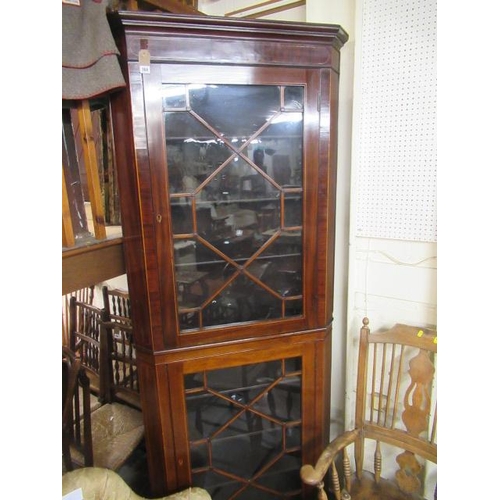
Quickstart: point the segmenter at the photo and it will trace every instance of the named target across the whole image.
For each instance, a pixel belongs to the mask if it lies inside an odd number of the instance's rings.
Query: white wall
[[[437,324],[437,256],[435,200],[436,196],[435,77],[435,27],[436,7],[435,0],[408,0],[402,3],[391,0],[358,0],[356,15],[356,34],[352,153],[351,206],[346,359],[346,428],[352,427],[354,418],[355,380],[354,364],[362,318],[368,316],[372,330],[401,323],[425,326]],[[378,215],[371,221],[364,209],[372,214],[378,209]],[[417,43],[422,35],[425,42]]]
[[[432,46],[412,46],[414,39],[407,12],[423,8],[429,21],[418,34],[434,40],[432,16],[435,5],[432,0],[408,0],[399,4],[399,13],[393,0],[367,0],[351,1],[307,0],[307,20],[311,22],[328,22],[340,24],[349,32],[350,39],[341,52],[339,139],[339,203],[337,219],[337,242],[335,320],[333,359],[345,356],[345,428],[352,428],[354,419],[355,371],[359,331],[363,317],[368,316],[373,330],[400,322],[422,326],[437,325],[437,250],[435,241],[421,241],[422,228],[409,228],[401,240],[400,226],[393,224],[393,213],[384,218],[385,199],[379,201],[383,208],[376,228],[360,228],[360,212],[365,196],[371,200],[388,193],[393,188],[403,195],[393,197],[397,216],[405,217],[409,197],[404,195],[418,189],[424,200],[430,199],[430,206],[423,206],[423,201],[418,204],[414,224],[421,220],[429,222],[429,212],[435,217],[435,178],[431,175],[436,162],[435,141],[435,101],[427,97],[435,88],[427,89],[420,100],[415,103],[413,92],[418,96],[422,85],[420,68],[393,75],[394,82],[403,77],[404,85],[388,85],[388,64],[397,72],[408,60],[406,47],[397,52],[398,43],[409,41],[413,57],[419,60],[432,55]],[[332,421],[338,421],[338,409],[342,408],[343,387],[336,382],[342,378],[333,371]],[[392,185],[380,186],[374,182],[374,175],[381,173],[388,178],[403,172],[406,167],[411,175],[401,176]],[[369,54],[368,62],[365,55],[375,42],[392,52]],[[390,103],[400,96],[402,91],[407,99],[400,108],[391,107]],[[383,97],[390,104],[379,105],[381,87],[385,93]],[[376,146],[375,154],[366,156],[372,141]],[[424,129],[425,141],[414,130]],[[426,79],[425,85],[436,86],[430,73],[430,83]],[[435,230],[435,219],[430,218],[431,232]],[[425,60],[429,72],[434,61]],[[393,38],[385,43],[389,29]],[[417,177],[413,174],[423,168],[423,174]],[[406,151],[411,151],[410,162],[406,157]],[[349,211],[343,211],[348,202]],[[403,143],[403,148],[393,146]],[[422,176],[428,181],[422,184]]]

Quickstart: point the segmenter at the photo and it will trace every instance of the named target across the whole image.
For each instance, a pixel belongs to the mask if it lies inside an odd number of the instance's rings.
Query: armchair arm
[[[354,430],[348,431],[334,439],[324,450],[321,454],[314,467],[308,464],[301,467],[300,474],[302,480],[305,484],[313,486],[319,486],[322,482],[324,477],[338,452],[343,450],[348,445],[354,442],[360,433],[361,429],[356,429]]]

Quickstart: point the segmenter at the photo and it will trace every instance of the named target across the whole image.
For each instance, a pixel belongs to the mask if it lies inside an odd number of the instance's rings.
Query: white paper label
[[[150,73],[150,54],[148,50],[146,49],[140,49],[138,55],[139,61],[139,65],[140,73]]]
[[[78,489],[71,492],[67,494],[62,497],[62,500],[84,500],[83,497],[83,492],[81,488],[78,488]]]

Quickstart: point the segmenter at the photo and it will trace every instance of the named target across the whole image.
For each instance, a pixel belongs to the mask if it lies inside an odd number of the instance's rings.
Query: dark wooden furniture
[[[69,471],[81,467],[100,467],[115,470],[122,466],[144,437],[144,426],[141,412],[129,406],[117,402],[107,403],[92,411],[90,407],[90,382],[80,359],[68,348],[63,348],[62,365],[63,398],[62,427],[63,471]]]
[[[90,382],[90,390],[98,399],[102,403],[109,403],[115,401],[121,401],[140,409],[139,386],[136,351],[134,343],[132,319],[130,313],[128,293],[121,290],[110,290],[106,286],[102,293],[106,301],[103,309],[80,301],[75,297],[70,298],[69,314],[70,318],[70,339],[69,346],[78,358],[86,372]]]
[[[150,13],[122,12],[109,16],[129,88],[113,94],[111,102],[121,203],[126,266],[132,310],[151,487],[157,496],[192,485],[205,487],[215,500],[230,498],[302,498],[299,467],[317,457],[329,439],[331,338],[334,276],[338,73],[340,50],[348,35],[338,26]]]
[[[83,302],[92,305],[94,301],[94,290],[95,288],[92,284],[92,286],[79,289],[64,295],[63,294],[62,327],[62,346],[70,346],[70,301],[72,297],[75,297],[77,301]]]
[[[107,311],[109,320],[123,323],[132,324],[132,314],[129,294],[127,290],[109,288],[108,286],[103,286],[102,290],[104,307]]]
[[[365,317],[361,330],[357,379],[355,428],[334,439],[321,453],[314,466],[306,465],[301,468],[301,477],[305,484],[315,486],[318,490],[318,499],[326,500],[325,488],[331,490],[336,499],[366,499],[403,500],[423,498],[426,460],[437,464],[437,405],[435,390],[437,355],[437,336],[435,330],[399,324],[391,328],[371,334]],[[364,459],[369,449],[373,450],[373,462]],[[351,461],[356,469],[351,473]]]
[[[72,456],[78,453],[83,466],[89,466],[93,465],[92,437],[90,421],[90,382],[80,361],[68,347],[63,347],[62,358],[62,436],[63,470],[70,471],[74,468]]]
[[[102,325],[107,337],[106,345],[110,345],[109,354],[109,388],[112,398],[124,401],[140,410],[139,386],[136,351],[134,340],[132,314],[129,293],[125,290],[110,288],[103,285],[102,294],[103,292],[104,313],[106,320]]]
[[[91,286],[124,274],[126,273],[123,251],[123,243],[121,238],[109,239],[87,246],[74,247],[62,252],[62,295],[68,294],[82,288]]]
[[[69,348],[78,358],[86,372],[90,382],[90,390],[94,394],[102,401],[109,399],[109,385],[108,381],[110,368],[109,357],[109,348],[107,344],[108,336],[102,334],[102,324],[105,310],[99,307],[77,300],[77,297],[71,297],[69,308]]]
[[[102,324],[103,330],[108,337],[106,343],[110,346],[108,359],[109,367],[108,390],[110,391],[108,399],[123,401],[141,410],[140,397],[139,380],[137,364],[137,359],[133,336],[133,327],[131,323],[116,321],[109,321]]]

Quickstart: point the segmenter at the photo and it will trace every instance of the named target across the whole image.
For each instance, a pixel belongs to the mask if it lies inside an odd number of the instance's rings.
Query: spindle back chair
[[[386,330],[370,334],[368,318],[364,318],[360,334],[355,413],[355,428],[334,439],[322,452],[315,465],[303,465],[300,476],[305,484],[317,488],[319,500],[326,500],[328,489],[336,500],[359,499],[403,500],[423,498],[426,491],[431,493],[426,496],[436,496],[435,486],[426,484],[428,471],[434,467],[428,463],[437,464],[437,401],[435,397],[437,352],[437,335],[435,330],[399,324]],[[364,459],[370,449],[373,454],[372,464]],[[350,471],[354,461],[355,475]]]
[[[128,405],[113,401],[106,403],[91,412],[90,403],[90,388],[89,379],[80,359],[68,347],[63,347],[62,359],[63,363],[62,379],[63,395],[62,433],[63,471],[67,472],[82,467],[100,467],[116,470],[124,464],[127,459],[144,438],[144,422],[140,411]]]
[[[109,348],[106,344],[108,337],[102,334],[102,322],[107,319],[106,310],[77,300],[75,296],[70,299],[70,348],[77,356],[80,360],[82,365],[85,369],[90,380],[90,386],[91,392],[95,394],[101,399],[106,398],[109,391],[108,383],[110,364],[108,353]]]
[[[102,323],[103,331],[107,337],[106,344],[109,348],[109,365],[107,369],[109,374],[108,382],[109,392],[105,397],[115,400],[123,401],[141,410],[138,372],[136,354],[136,350],[133,341],[133,328],[131,323],[116,321],[108,321]]]
[[[90,404],[90,383],[81,362],[67,346],[62,347],[62,434],[63,466],[66,471],[72,471],[74,467],[72,456],[78,455],[80,463],[86,467],[93,465],[93,456],[91,422],[90,415],[91,411]]]
[[[128,291],[120,289],[112,289],[107,286],[103,286],[102,290],[104,307],[109,313],[109,319],[112,321],[119,321],[125,323],[132,323],[132,316],[131,303]]]
[[[94,303],[95,285],[88,286],[74,291],[62,296],[63,305],[62,314],[62,344],[69,347],[70,341],[70,303],[71,297],[75,297],[77,301],[92,305]]]

